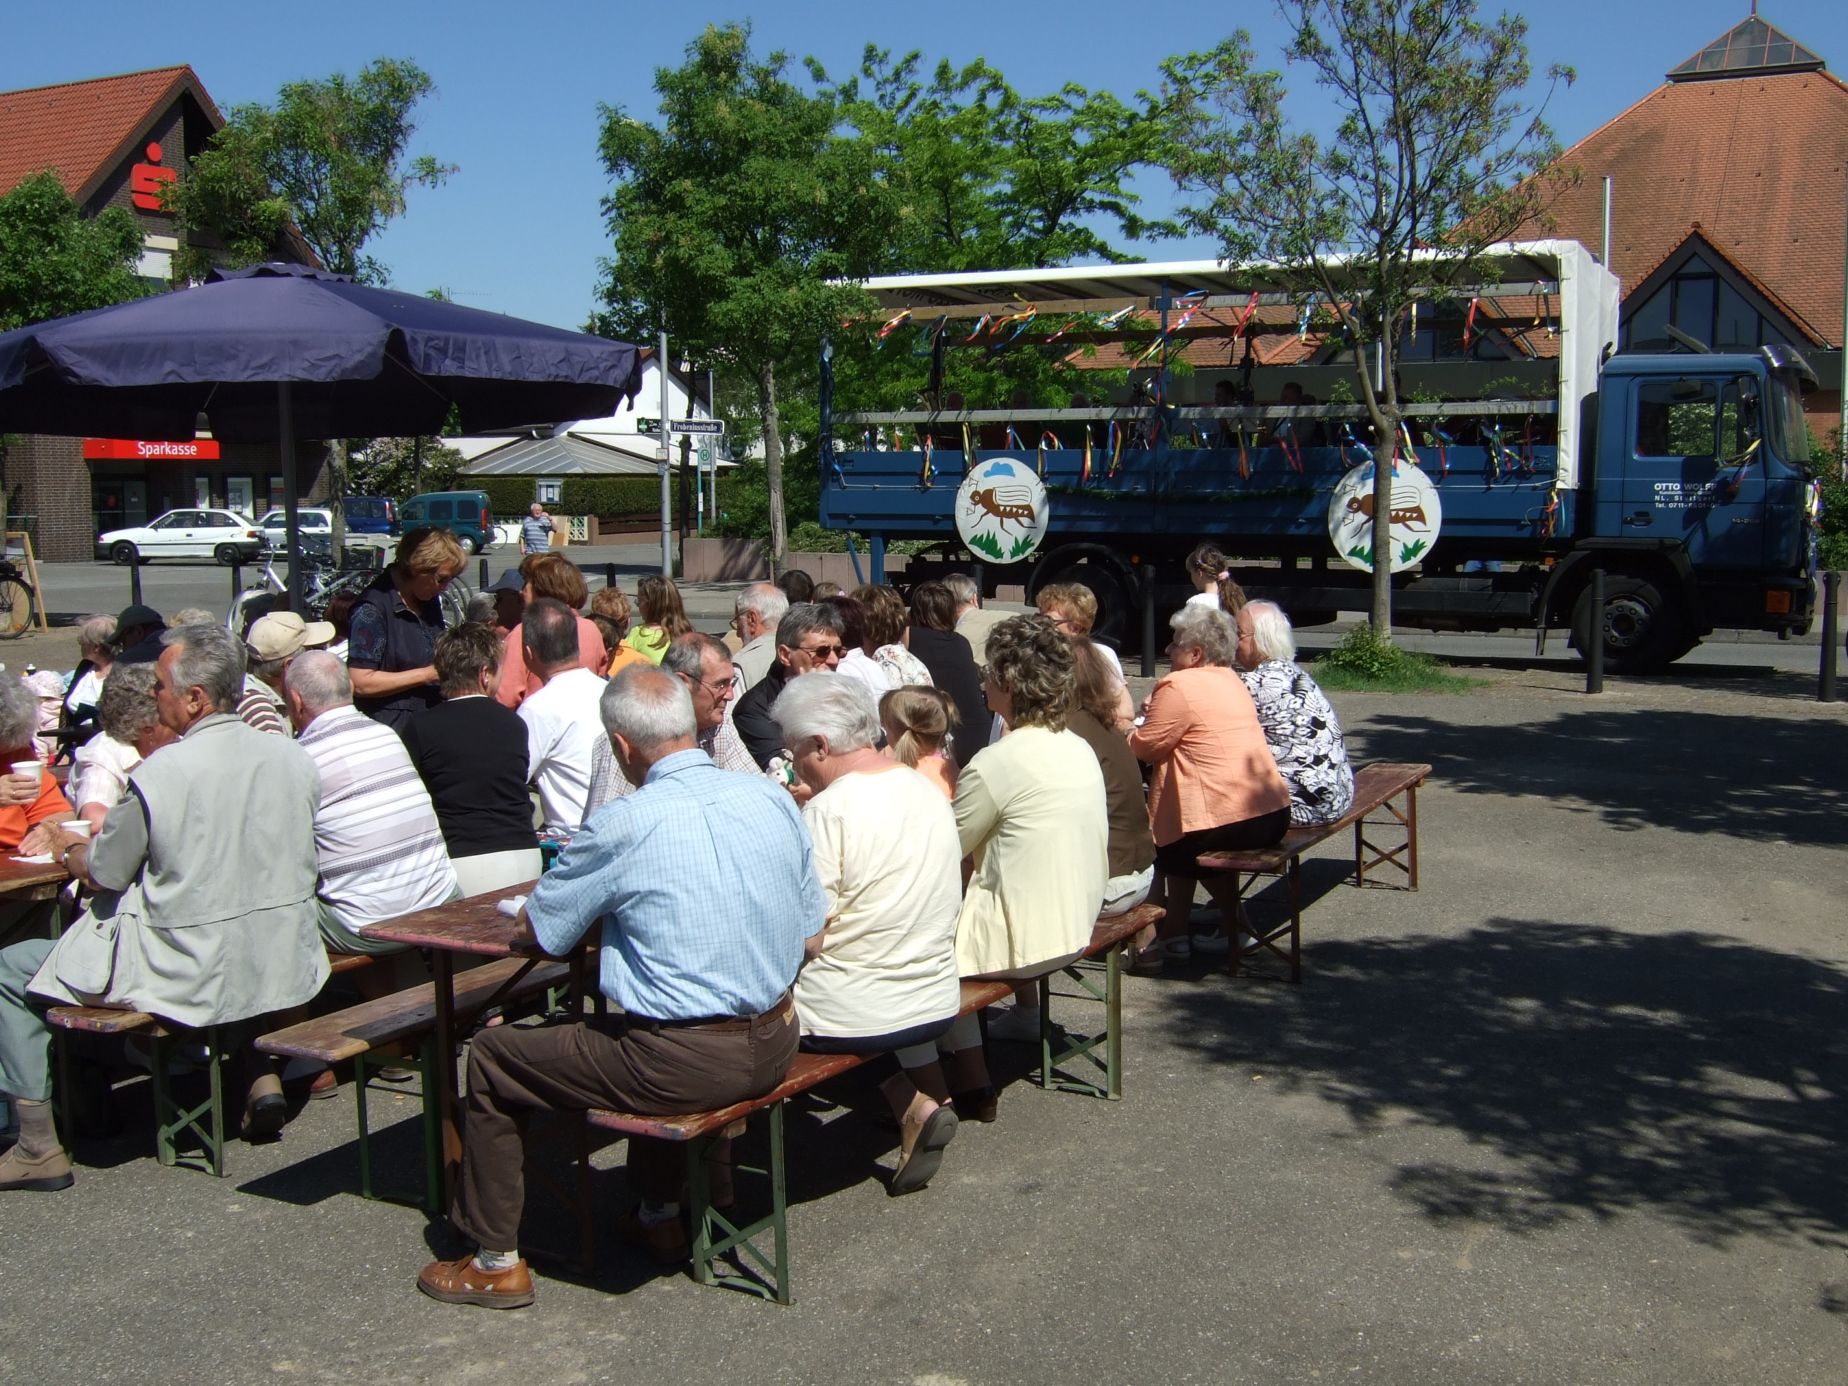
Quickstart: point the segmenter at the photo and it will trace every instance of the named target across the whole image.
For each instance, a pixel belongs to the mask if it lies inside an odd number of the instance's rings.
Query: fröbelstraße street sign
[[[678,434],[716,436],[722,436],[726,433],[725,421],[721,419],[677,419],[671,421],[671,431]],[[637,433],[653,436],[659,433],[660,423],[659,418],[637,417]]]

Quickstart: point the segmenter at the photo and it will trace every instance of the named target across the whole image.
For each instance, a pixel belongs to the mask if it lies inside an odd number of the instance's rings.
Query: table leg
[[[431,950],[431,963],[436,1007],[435,1022],[435,1051],[428,1079],[435,1087],[442,1155],[441,1197],[444,1209],[449,1207],[461,1160],[461,1142],[455,1114],[457,1079],[455,1044],[455,999],[452,955],[445,948]]]

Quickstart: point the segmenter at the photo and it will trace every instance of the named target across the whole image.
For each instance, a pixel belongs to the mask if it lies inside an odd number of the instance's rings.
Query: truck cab
[[[1814,485],[1808,473],[1809,443],[1800,396],[1816,382],[1803,358],[1787,348],[1766,347],[1755,353],[1615,356],[1606,363],[1599,383],[1596,440],[1590,471],[1590,504],[1579,507],[1575,549],[1561,565],[1547,603],[1556,614],[1572,608],[1573,642],[1583,649],[1593,624],[1584,582],[1594,566],[1606,572],[1606,602],[1602,625],[1608,655],[1621,667],[1644,669],[1666,665],[1718,626],[1800,632],[1808,628],[1812,603]]]

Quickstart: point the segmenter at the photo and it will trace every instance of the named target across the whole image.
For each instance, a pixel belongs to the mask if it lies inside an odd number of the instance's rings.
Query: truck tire
[[[1654,582],[1623,574],[1607,574],[1604,583],[1604,607],[1601,617],[1594,618],[1590,585],[1582,591],[1574,606],[1572,622],[1573,644],[1583,658],[1587,658],[1594,629],[1603,641],[1605,667],[1618,674],[1645,674],[1661,672],[1689,648],[1684,640],[1680,615]]]

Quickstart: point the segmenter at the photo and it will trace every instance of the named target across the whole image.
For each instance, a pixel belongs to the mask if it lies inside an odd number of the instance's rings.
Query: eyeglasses
[[[735,686],[730,677],[723,680],[711,681],[699,681],[698,686],[704,688],[713,698],[722,699],[731,697]]]
[[[847,648],[844,644],[835,643],[815,646],[806,646],[798,647],[799,651],[820,659],[825,659],[831,654],[837,658],[844,657],[847,652]]]

